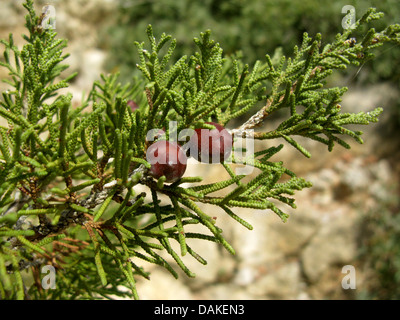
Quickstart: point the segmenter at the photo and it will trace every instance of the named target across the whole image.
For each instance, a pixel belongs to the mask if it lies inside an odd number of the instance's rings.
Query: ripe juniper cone
[[[191,138],[189,142],[189,149],[190,155],[200,162],[210,163],[221,162],[226,160],[231,154],[233,141],[232,136],[223,126],[217,123],[213,122],[206,122],[206,124],[214,126],[216,128],[211,130],[203,128],[199,128],[195,129],[195,133]]]
[[[152,144],[147,150],[146,157],[147,155],[147,161],[151,164],[150,173],[154,178],[158,179],[165,175],[166,180],[165,181],[169,183],[175,182],[181,178],[185,172],[187,164],[187,158],[183,150],[177,143],[163,140],[159,140]]]
[[[131,108],[132,112],[136,111],[139,107],[136,102],[132,100],[128,100],[127,103],[127,105]]]

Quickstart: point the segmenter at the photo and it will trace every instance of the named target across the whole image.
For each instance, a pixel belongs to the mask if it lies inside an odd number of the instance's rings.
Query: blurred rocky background
[[[397,46],[378,48],[376,60],[333,77],[331,84],[349,86],[341,106],[345,112],[369,111],[378,106],[385,108],[380,122],[363,128],[365,144],[359,145],[351,141],[352,149],[346,150],[338,146],[330,153],[325,147],[312,142],[304,142],[313,156],[308,160],[288,145],[275,158],[284,161],[285,166],[314,184],[313,188],[296,193],[297,210],[284,209],[291,214],[287,223],[282,223],[273,212],[240,209],[234,212],[254,226],[251,232],[211,206],[207,212],[217,218],[217,225],[223,228],[225,236],[236,250],[236,256],[231,256],[221,247],[211,242],[194,240],[189,244],[209,262],[205,267],[189,256],[182,259],[198,277],[191,279],[182,273],[177,281],[163,268],[142,263],[146,270],[151,272],[151,281],[138,279],[138,290],[142,299],[399,299],[400,294],[399,137],[399,81],[400,51]],[[74,94],[74,102],[77,106],[102,72],[121,72],[121,81],[130,81],[135,73],[136,58],[133,40],[145,41],[145,27],[151,22],[157,35],[168,32],[178,39],[177,55],[190,54],[193,48],[192,38],[205,29],[212,29],[214,37],[228,54],[240,51],[244,61],[251,64],[279,46],[286,55],[299,42],[304,31],[312,35],[320,31],[326,41],[333,40],[336,33],[341,32],[342,6],[355,5],[357,18],[371,5],[388,14],[379,25],[395,22],[400,15],[400,5],[397,1],[339,1],[329,4],[314,0],[301,1],[233,0],[164,0],[160,1],[144,0],[49,0],[36,2],[38,10],[46,4],[53,5],[56,10],[56,28],[60,37],[68,39],[69,68],[65,76],[78,70],[79,74],[67,90]],[[25,11],[22,7],[22,0],[5,0],[0,2],[0,38],[7,38],[10,32],[14,33],[17,44],[21,44]],[[222,180],[223,171],[218,165],[206,166],[191,163],[186,175],[202,175],[207,182]],[[341,271],[346,264],[354,266],[356,273],[356,289],[342,289],[342,281],[346,274]],[[281,119],[273,118],[265,125],[269,128],[274,127]],[[4,68],[0,68],[0,78],[8,77]],[[1,83],[0,90],[6,90],[8,85]],[[268,141],[277,145],[284,141]]]

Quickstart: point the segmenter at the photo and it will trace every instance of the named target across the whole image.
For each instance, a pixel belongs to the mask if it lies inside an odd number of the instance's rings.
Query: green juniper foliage
[[[305,33],[300,47],[295,47],[292,57],[275,61],[269,56],[250,67],[233,58],[226,56],[207,30],[194,40],[198,52],[171,62],[176,41],[164,33],[157,40],[150,25],[147,29],[148,43],[135,43],[140,58],[137,66],[142,75],[131,84],[120,85],[117,75],[102,75],[82,105],[75,109],[71,107],[71,94],[59,94],[58,89],[67,87],[74,75],[62,81],[57,77],[68,67],[64,65],[66,41],[57,39],[53,29],[41,27],[42,18],[36,15],[32,0],[27,0],[24,6],[27,10],[25,44],[21,50],[15,46],[12,35],[1,42],[4,47],[4,59],[0,64],[9,70],[11,89],[2,93],[0,115],[7,124],[0,127],[0,299],[79,299],[110,298],[115,295],[139,298],[135,283],[137,276],[149,279],[149,275],[140,265],[142,260],[162,266],[177,278],[176,266],[180,268],[190,277],[196,276],[185,266],[182,256],[190,254],[202,264],[208,263],[190,246],[192,238],[217,242],[234,255],[234,248],[228,243],[215,219],[202,210],[202,204],[217,206],[247,229],[254,228],[235,213],[235,208],[270,209],[285,222],[289,216],[276,205],[278,201],[295,209],[294,192],[312,185],[283,166],[283,162],[273,162],[269,159],[284,147],[280,144],[244,157],[237,157],[235,152],[221,165],[231,177],[227,180],[209,184],[202,183],[202,177],[185,176],[171,184],[165,183],[165,177],[156,180],[149,175],[150,164],[146,159],[147,142],[146,135],[150,129],[165,128],[167,137],[173,136],[169,123],[175,120],[178,132],[184,129],[206,127],[205,122],[213,121],[225,125],[252,110],[255,114],[237,128],[230,130],[234,136],[258,140],[283,138],[307,157],[312,156],[295,138],[301,136],[319,141],[332,150],[335,144],[350,148],[342,137],[349,136],[362,144],[361,131],[351,131],[346,125],[375,123],[383,109],[378,108],[368,113],[342,113],[339,104],[347,88],[327,88],[325,79],[336,70],[359,64],[372,57],[371,50],[387,42],[399,43],[400,25],[392,25],[379,32],[371,29],[356,42],[351,38],[362,26],[383,16],[371,8],[357,23],[356,28],[347,30],[330,43],[323,46],[320,33],[312,38]],[[282,109],[288,110],[288,117],[274,131],[252,131],[274,112]],[[56,271],[55,289],[45,289],[41,282],[41,268],[45,265],[52,265]],[[234,170],[237,165],[254,167],[257,174],[248,179]],[[164,250],[175,260],[176,265],[171,265],[159,254]],[[140,107],[136,110],[131,109],[126,102],[132,99]],[[186,232],[187,225],[198,225],[198,232]],[[138,194],[137,185],[145,185],[149,191]],[[173,242],[179,243],[179,250],[175,250]]]
[[[133,40],[146,41],[146,35],[143,31],[149,23],[153,24],[155,33],[172,33],[178,40],[173,57],[178,58],[194,49],[192,37],[210,27],[227,55],[238,52],[246,63],[252,64],[267,52],[273,52],[278,48],[286,55],[290,55],[293,49],[293,41],[301,40],[304,30],[313,35],[319,32],[323,34],[324,40],[333,39],[344,16],[342,8],[349,5],[354,6],[357,19],[371,6],[385,13],[385,19],[374,21],[371,25],[381,30],[393,23],[397,23],[400,15],[400,7],[398,0],[347,0],[325,1],[321,6],[321,0],[304,0],[300,1],[284,0],[189,0],[137,1],[119,0],[118,23],[112,25],[102,32],[103,45],[109,47],[111,53],[107,62],[109,69],[116,68],[121,71],[121,77],[130,82],[132,72],[135,72],[136,55],[132,54],[131,45]],[[340,75],[350,77],[362,66],[362,73],[352,79],[358,83],[375,83],[380,80],[389,80],[397,84],[399,80],[399,65],[400,48],[394,44],[384,50],[380,50],[376,58],[358,67],[352,67],[342,71]],[[367,30],[362,27],[361,32]]]

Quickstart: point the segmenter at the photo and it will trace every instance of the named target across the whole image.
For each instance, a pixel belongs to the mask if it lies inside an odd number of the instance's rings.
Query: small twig
[[[238,137],[247,138],[256,138],[262,135],[262,133],[258,133],[250,130],[261,125],[265,118],[269,116],[270,114],[269,110],[274,103],[275,98],[271,96],[267,101],[265,105],[255,114],[249,118],[246,122],[242,124],[239,128],[231,130],[232,134]],[[315,76],[316,72],[322,70],[322,66],[316,66],[310,73],[309,79]],[[297,83],[297,79],[292,85],[290,90],[290,94],[294,93],[296,89]],[[281,102],[285,97],[285,95],[281,95],[277,103]]]

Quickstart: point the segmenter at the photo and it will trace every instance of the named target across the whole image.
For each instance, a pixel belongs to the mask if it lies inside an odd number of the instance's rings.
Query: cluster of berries
[[[216,127],[214,129],[197,128],[184,147],[177,142],[157,139],[165,133],[162,129],[156,130],[156,141],[149,146],[146,153],[147,159],[151,164],[150,175],[157,179],[165,175],[165,182],[170,183],[177,181],[184,175],[187,165],[187,158],[190,156],[203,163],[216,163],[222,162],[229,158],[232,150],[233,140],[232,135],[220,124],[213,122],[204,123]],[[129,100],[128,104],[134,112],[138,107],[135,102]]]
[[[166,182],[174,182],[180,179],[185,172],[187,164],[187,157],[191,156],[197,160],[204,163],[212,163],[221,162],[229,158],[232,148],[232,135],[220,124],[212,122],[206,122],[206,124],[214,126],[216,128],[211,130],[202,128],[195,129],[193,134],[185,145],[185,148],[174,141],[158,140],[149,146],[147,150],[147,160],[151,163],[150,174],[157,179],[165,175]]]

